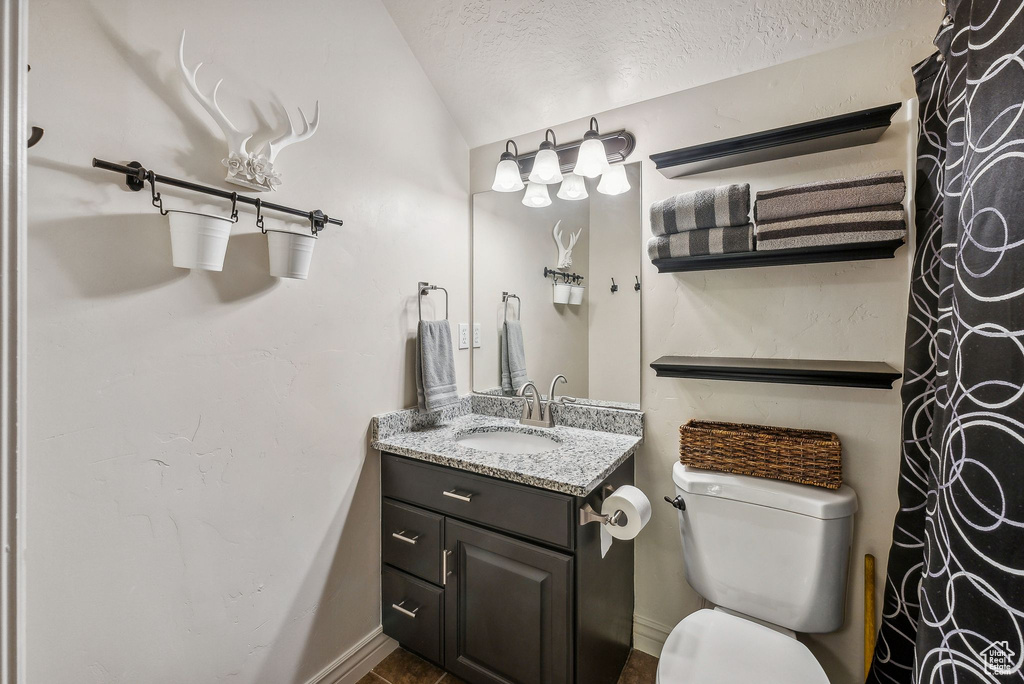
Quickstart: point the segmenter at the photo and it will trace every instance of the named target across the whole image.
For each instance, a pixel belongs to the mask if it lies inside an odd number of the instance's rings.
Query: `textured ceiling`
[[[640,0],[382,0],[472,147],[804,56],[911,26],[929,34],[943,14],[938,0]]]

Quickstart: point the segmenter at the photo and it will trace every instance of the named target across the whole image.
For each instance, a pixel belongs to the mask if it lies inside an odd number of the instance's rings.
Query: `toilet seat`
[[[719,611],[702,609],[684,618],[671,632],[662,650],[657,673],[657,684],[810,684],[829,684],[827,676],[808,648],[795,639],[757,623]]]

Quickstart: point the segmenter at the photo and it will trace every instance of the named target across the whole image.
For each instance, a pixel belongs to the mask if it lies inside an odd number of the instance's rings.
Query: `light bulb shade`
[[[630,190],[630,185],[627,178],[624,165],[617,165],[609,167],[602,176],[596,191],[606,195],[618,195],[626,192]]]
[[[563,178],[557,197],[564,200],[579,200],[586,199],[588,196],[585,180],[582,176],[577,175],[574,173],[570,173]]]
[[[552,202],[550,198],[547,185],[531,182],[527,186],[522,202],[526,207],[539,208],[549,206]]]
[[[563,177],[560,168],[560,163],[557,152],[553,149],[541,149],[536,155],[533,167],[529,176],[529,181],[534,183],[545,184],[552,184],[561,182]]]
[[[580,146],[577,161],[572,173],[589,178],[594,178],[605,172],[609,166],[603,142],[599,138],[594,137],[585,139]]]
[[[523,189],[524,185],[521,178],[519,163],[514,159],[503,159],[497,164],[492,190],[500,192],[515,192]]]

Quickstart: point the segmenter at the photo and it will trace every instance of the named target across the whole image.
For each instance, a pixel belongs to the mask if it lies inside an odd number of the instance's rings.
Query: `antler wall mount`
[[[217,100],[217,93],[224,79],[219,80],[208,96],[199,88],[196,77],[203,62],[199,62],[192,69],[186,65],[184,53],[185,31],[182,31],[178,57],[178,65],[188,90],[224,133],[228,148],[228,155],[221,162],[227,168],[226,181],[257,191],[272,191],[282,183],[281,175],[275,168],[276,157],[283,149],[293,144],[309,139],[318,130],[320,115],[319,101],[316,102],[312,119],[308,121],[302,109],[297,108],[303,125],[301,131],[297,129],[290,115],[285,112],[289,130],[252,151],[247,148],[255,132],[247,133],[237,128],[223,112]]]

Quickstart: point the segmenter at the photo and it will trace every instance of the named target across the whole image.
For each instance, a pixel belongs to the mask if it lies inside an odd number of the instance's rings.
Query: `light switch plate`
[[[459,324],[459,349],[468,349],[470,341],[469,326],[468,324]]]
[[[480,348],[481,344],[481,329],[479,323],[473,323],[473,337],[472,344],[473,348]]]

